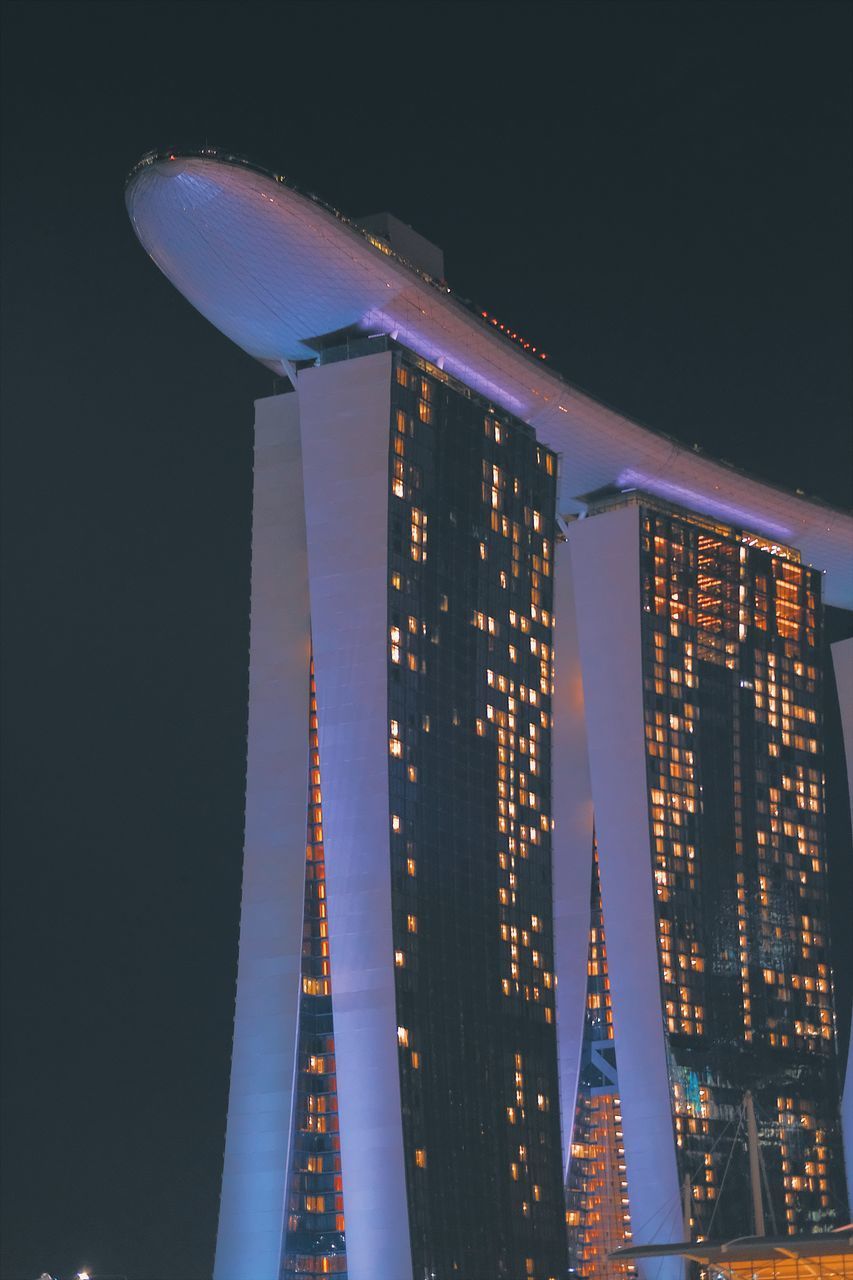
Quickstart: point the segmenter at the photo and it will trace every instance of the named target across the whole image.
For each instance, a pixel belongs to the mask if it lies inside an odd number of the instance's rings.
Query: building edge
[[[308,570],[297,397],[290,394],[256,402],[253,502],[249,684],[245,835],[235,1021],[223,1175],[213,1280],[277,1280],[281,1261],[298,1028],[305,862],[305,834],[308,791],[307,708],[310,653]]]
[[[831,652],[840,714],[848,784],[848,799],[853,823],[853,637],[832,643]],[[849,1196],[853,1195],[853,1030],[848,1038],[848,1053],[842,1093],[842,1134]],[[848,1205],[848,1213],[853,1206]]]
[[[349,1280],[412,1276],[412,1264],[402,1122],[392,921],[387,682],[388,482],[392,355],[387,351],[303,370],[298,377],[304,472],[312,631],[323,781],[326,877],[343,1187]]]
[[[660,986],[656,923],[650,871],[652,859],[648,821],[643,693],[638,507],[628,506],[568,526],[589,746],[589,765],[597,837],[603,909],[608,931],[608,954],[615,1035],[619,1045],[623,1133],[634,1236],[637,1243],[671,1244],[682,1238],[682,1221],[665,1043],[660,1007]],[[681,1280],[681,1261],[657,1263],[648,1273],[658,1280]]]

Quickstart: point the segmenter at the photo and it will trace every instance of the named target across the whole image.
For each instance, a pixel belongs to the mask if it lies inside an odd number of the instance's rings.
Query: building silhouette
[[[563,382],[527,338],[450,293],[440,251],[388,214],[353,223],[275,174],[214,151],[148,154],[130,175],[126,203],[142,245],[192,305],[287,384],[256,403],[249,715],[244,872],[233,1057],[215,1280],[292,1280],[310,1274],[361,1280],[541,1280],[645,1273],[645,1253],[608,1263],[612,1249],[750,1234],[750,1150],[762,1160],[767,1210],[779,1234],[827,1230],[847,1214],[830,936],[827,844],[823,608],[853,609],[852,517],[754,480],[624,419]],[[843,714],[851,642],[832,647]],[[681,1257],[671,1250],[651,1269],[680,1275]]]

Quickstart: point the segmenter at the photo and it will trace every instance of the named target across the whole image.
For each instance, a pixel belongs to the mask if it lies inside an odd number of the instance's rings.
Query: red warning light
[[[538,353],[537,348],[508,326],[501,322],[498,318],[483,309],[480,313],[480,315],[503,333],[511,340],[517,342],[525,351],[529,351],[535,354],[539,354],[539,359],[547,359],[548,357],[544,352]]]

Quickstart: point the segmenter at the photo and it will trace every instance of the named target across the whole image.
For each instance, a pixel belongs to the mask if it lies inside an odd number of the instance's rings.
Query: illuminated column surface
[[[844,749],[846,760],[848,784],[848,795],[853,820],[853,637],[832,644],[832,658],[841,717]],[[848,1187],[853,1186],[853,1033],[850,1034],[848,1046],[848,1057],[844,1079],[844,1091],[842,1101],[842,1127]]]
[[[299,376],[313,642],[323,786],[327,899],[348,1273],[350,1280],[412,1274],[400,1099],[390,880],[387,687],[388,491],[391,355],[386,352],[303,371]]]
[[[302,474],[297,398],[293,394],[256,403],[252,563],[250,685],[243,886],[232,1072],[214,1280],[276,1280],[280,1266],[289,1139],[291,1130],[301,962],[307,787],[307,723],[310,633]]]
[[[682,1236],[665,1045],[661,1019],[655,912],[652,887],[644,738],[639,561],[639,514],[637,508],[628,507],[569,525],[569,536],[589,751],[589,763],[597,837],[615,1031],[619,1046],[623,1132],[635,1243],[676,1243]],[[681,1262],[655,1259],[651,1266],[655,1276],[680,1276]],[[584,891],[588,903],[588,871]]]

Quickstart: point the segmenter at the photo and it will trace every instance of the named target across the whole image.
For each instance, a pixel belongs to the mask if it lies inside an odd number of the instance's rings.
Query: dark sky
[[[254,156],[354,215],[389,208],[445,249],[449,281],[550,351],[554,367],[621,410],[754,471],[843,505],[851,503],[851,6],[807,4],[315,5],[6,4],[3,35],[4,819],[3,1280],[32,1280],[43,1268],[64,1277],[84,1264],[134,1280],[204,1280],[211,1272],[225,1116],[239,894],[246,715],[252,399],[271,390],[271,377],[219,335],[161,277],[134,240],[123,206],[124,174],[147,148],[210,141]]]

